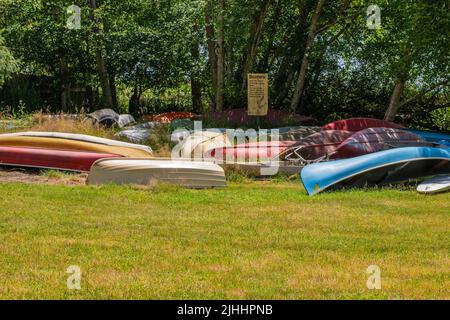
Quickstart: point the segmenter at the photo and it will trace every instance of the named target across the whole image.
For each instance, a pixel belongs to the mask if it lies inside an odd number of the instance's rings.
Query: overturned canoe
[[[148,146],[120,141],[109,139],[94,136],[79,134],[66,133],[56,132],[46,132],[28,131],[26,132],[20,132],[0,135],[0,137],[15,136],[35,137],[64,139],[98,144],[110,146],[114,146],[132,148],[138,149],[142,150],[146,152],[150,155],[152,154],[152,149]]]
[[[435,194],[445,192],[450,190],[450,175],[444,175],[440,176],[437,176],[420,184],[417,188],[417,192],[424,194]]]
[[[84,172],[88,172],[95,161],[106,158],[115,158],[120,156],[111,154],[75,151],[56,150],[36,148],[16,147],[8,147],[0,146],[0,165],[37,168],[62,170]]]
[[[112,126],[116,124],[118,124],[119,118],[120,116],[114,110],[110,109],[101,109],[87,115],[87,117],[88,117],[93,119],[95,123],[107,126]]]
[[[302,183],[310,196],[331,188],[356,187],[372,186],[391,184],[439,174],[450,174],[450,148],[416,147],[408,147],[388,150],[348,159],[332,161],[309,165],[302,169],[300,174]]]
[[[298,141],[311,135],[322,130],[321,129],[320,127],[306,126],[298,126],[300,127],[284,128],[279,128],[279,140],[284,141]],[[275,129],[270,129],[273,130]]]
[[[148,158],[152,155],[147,151],[130,147],[116,146],[105,145],[96,143],[79,141],[75,140],[55,138],[50,138],[26,136],[20,136],[10,135],[0,135],[0,146],[22,147],[35,148],[51,149],[55,150],[76,151],[100,153],[113,154],[125,157],[136,158]]]
[[[328,124],[322,127],[322,130],[343,130],[355,132],[370,128],[374,128],[379,127],[400,129],[405,127],[398,124],[393,123],[388,121],[371,118],[352,118],[350,119],[340,120]]]
[[[132,115],[128,114],[120,114],[118,120],[118,126],[121,128],[128,126],[129,126],[132,124],[136,123],[136,121]]]
[[[262,142],[257,142],[244,144],[240,144],[235,146],[215,148],[206,152],[205,158],[228,162],[242,162],[246,161],[249,162],[268,161],[275,157],[288,148],[295,144],[295,141],[264,141]]]
[[[181,145],[180,156],[183,158],[189,158],[202,159],[208,150],[221,147],[228,146],[232,145],[228,138],[226,133],[221,132],[217,130],[218,131],[195,131],[187,137],[184,138]]]
[[[419,146],[432,146],[432,144],[426,142],[420,137],[414,133],[398,129],[390,128],[370,128],[357,132],[343,142],[329,157],[331,159],[341,159],[359,156],[384,150],[390,149],[396,147]]]
[[[450,135],[448,134],[430,131],[420,130],[416,130],[408,129],[408,131],[419,136],[426,141],[435,143],[446,144],[450,143]]]
[[[324,158],[329,154],[334,152],[342,142],[352,135],[353,132],[341,130],[326,130],[311,135],[301,140],[287,149],[279,155],[279,158],[284,161],[300,162],[301,164],[305,164],[311,161],[319,161]]]
[[[220,166],[211,163],[203,162],[183,161],[161,160],[131,159],[104,159],[96,162],[92,167],[88,178],[87,183],[91,185],[107,184],[111,183],[116,184],[126,184],[149,185],[155,182],[160,182],[192,188],[226,187],[226,181],[224,171]]]

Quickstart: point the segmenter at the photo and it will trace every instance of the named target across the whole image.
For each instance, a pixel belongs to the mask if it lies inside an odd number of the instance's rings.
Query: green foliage
[[[145,93],[142,97],[140,106],[144,114],[156,114],[173,111],[192,111],[191,96],[188,88],[180,86],[181,87],[177,89],[155,90],[151,90]]]
[[[100,51],[108,75],[116,84],[119,111],[126,112],[133,98],[140,100],[143,113],[156,113],[174,110],[192,110],[191,81],[195,77],[201,88],[203,110],[209,111],[213,108],[214,92],[206,33],[206,26],[214,28],[213,49],[217,47],[218,16],[224,16],[225,108],[245,107],[247,103],[246,93],[243,87],[243,65],[249,53],[249,46],[255,35],[255,27],[261,4],[259,0],[228,0],[224,11],[219,10],[216,0],[169,0],[157,1],[135,0],[118,1],[108,0],[96,1],[95,20],[86,2],[77,2],[81,9],[81,29],[71,30],[67,28],[67,7],[74,3],[67,0],[44,1],[22,0],[19,5],[16,1],[2,0],[0,4],[0,31],[4,41],[0,40],[0,84],[12,74],[20,73],[23,81],[17,81],[16,75],[0,92],[0,102],[16,109],[22,99],[28,112],[42,108],[57,112],[62,109],[61,94],[68,88],[72,88],[72,105],[66,106],[68,112],[84,106],[91,109],[103,107],[99,91],[101,80],[98,63]],[[381,8],[381,29],[369,30],[366,24],[366,9],[374,2],[370,0],[326,1],[319,18],[318,31],[310,53],[301,113],[318,118],[321,122],[349,116],[364,116],[383,117],[395,83],[400,77],[407,81],[402,100],[406,100],[447,79],[450,72],[450,39],[445,31],[450,29],[450,5],[447,0],[388,1],[382,0],[376,2]],[[260,41],[257,46],[251,72],[268,72],[270,80],[270,105],[275,108],[285,109],[289,107],[301,63],[317,0],[272,0],[263,18]],[[449,89],[448,84],[424,94],[420,105],[424,107],[423,114],[443,103],[448,103]],[[213,6],[210,26],[206,24],[205,11],[207,2]],[[90,101],[80,92],[86,88],[93,88],[93,96]],[[414,106],[410,104],[400,110],[404,118],[409,114]]]
[[[254,175],[250,175],[252,174],[243,170],[238,169],[235,167],[230,167],[232,166],[225,168],[225,172],[227,181],[230,182],[237,183],[241,183],[250,182]]]
[[[162,125],[156,126],[153,130],[152,128],[151,134],[148,140],[147,144],[151,146],[154,151],[160,155],[166,157],[170,156],[169,153],[171,142],[170,138],[171,134],[170,126],[161,124]]]
[[[441,130],[446,131],[450,131],[450,107],[439,109],[432,111],[431,115],[434,125]]]
[[[4,40],[0,35],[0,88],[4,83],[13,73],[17,72],[18,68],[18,63],[14,58],[11,52],[4,44]]]

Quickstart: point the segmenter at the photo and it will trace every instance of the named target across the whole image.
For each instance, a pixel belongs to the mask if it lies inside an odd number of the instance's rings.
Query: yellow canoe
[[[54,149],[58,150],[81,151],[87,151],[92,152],[113,154],[125,157],[134,158],[152,158],[151,154],[145,150],[129,147],[115,146],[111,146],[93,143],[79,141],[66,139],[37,137],[19,136],[0,136],[0,146],[22,147]]]

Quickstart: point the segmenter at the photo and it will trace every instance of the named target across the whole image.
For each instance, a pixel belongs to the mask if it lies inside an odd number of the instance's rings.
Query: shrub
[[[435,110],[431,113],[431,117],[434,125],[438,128],[443,131],[450,131],[450,107],[446,107],[448,108],[443,108]]]

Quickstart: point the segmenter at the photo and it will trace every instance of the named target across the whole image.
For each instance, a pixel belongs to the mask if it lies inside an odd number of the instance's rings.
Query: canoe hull
[[[283,160],[294,161],[302,160],[311,161],[321,158],[333,152],[338,148],[340,144],[352,135],[352,132],[340,130],[325,130],[311,135],[301,140],[280,154],[280,158]]]
[[[114,158],[119,156],[111,154],[96,153],[72,151],[56,150],[52,150],[36,148],[10,147],[4,147],[0,146],[0,165],[50,169],[83,172],[88,172],[95,161],[106,158]]]
[[[443,176],[437,176],[420,184],[417,189],[418,192],[424,194],[433,194],[442,193],[448,191],[450,191],[450,175],[445,175]]]
[[[438,143],[445,144],[450,143],[450,135],[448,134],[440,133],[431,131],[417,130],[412,130],[408,129],[408,131],[419,136],[426,141],[434,143]]]
[[[210,149],[206,154],[206,159],[214,159],[217,161],[245,162],[267,161],[277,156],[295,143],[292,141],[278,141],[274,142],[262,142],[242,144],[230,147],[225,147]]]
[[[343,142],[336,150],[336,152],[329,158],[334,159],[342,159],[354,157],[377,152],[388,149],[390,145],[402,144],[402,146],[418,146],[421,144],[429,146],[430,144],[425,142],[424,140],[415,134],[404,130],[389,128],[370,128],[357,132]]]
[[[129,147],[104,145],[95,143],[66,139],[24,136],[8,135],[0,135],[0,146],[9,147],[14,147],[37,148],[58,150],[73,151],[87,152],[111,154],[115,154],[123,157],[138,158],[148,158],[152,156],[149,152],[139,149]]]
[[[370,128],[382,127],[387,128],[401,129],[405,127],[388,121],[370,118],[352,118],[350,119],[341,120],[334,122],[330,123],[322,127],[322,130],[343,130],[355,132]]]
[[[433,175],[450,173],[450,149],[423,147],[408,147],[383,151],[354,158],[342,160],[338,160],[306,166],[300,173],[302,182],[309,195],[313,195],[321,192],[327,189],[333,188],[375,186],[397,183],[419,178]]]
[[[67,133],[55,132],[46,132],[29,131],[25,132],[20,132],[8,134],[0,135],[0,137],[15,136],[31,137],[44,138],[50,138],[63,139],[90,143],[111,146],[123,147],[139,149],[147,152],[149,156],[152,155],[152,149],[148,146],[130,143],[109,139],[93,136],[88,135]]]
[[[190,188],[200,188],[223,187],[227,186],[224,172],[222,168],[212,163],[187,161],[156,160],[134,159],[104,159],[96,162],[92,167],[88,178],[87,183],[91,185],[110,184],[120,184],[152,185],[155,182],[160,182],[177,185]]]

